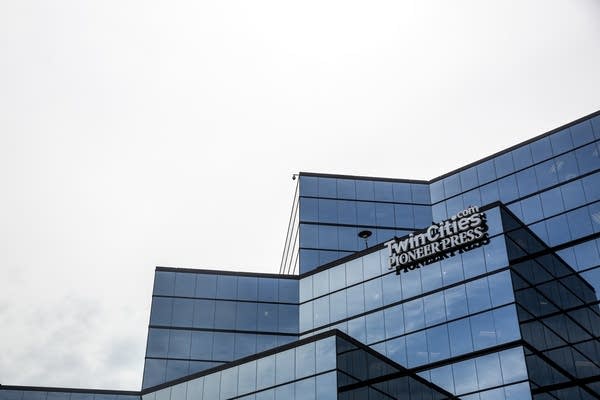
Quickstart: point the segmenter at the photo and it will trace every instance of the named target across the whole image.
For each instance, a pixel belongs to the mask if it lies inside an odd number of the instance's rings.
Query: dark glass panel
[[[427,206],[423,206],[415,205],[413,209],[415,221],[415,228],[423,228],[428,226],[432,223],[432,218],[431,207]]]
[[[392,227],[396,225],[394,219],[394,205],[387,203],[376,203],[376,224],[379,226],[387,226]]]
[[[532,193],[538,191],[538,186],[535,173],[533,168],[528,168],[517,173],[516,175],[518,190],[520,196],[525,196]]]
[[[473,346],[470,323],[468,318],[459,320],[448,323],[449,338],[451,351],[451,355],[455,356],[468,353],[473,351]]]
[[[234,346],[235,336],[233,333],[219,332],[215,332],[213,340],[213,354],[212,359],[220,361],[228,361],[233,360],[234,352]]]
[[[463,191],[467,191],[479,185],[477,173],[475,166],[467,169],[460,172],[459,174],[462,190]]]
[[[525,145],[518,148],[512,151],[514,164],[517,171],[518,170],[528,167],[533,164],[533,158],[532,160],[531,150],[529,145]]]
[[[258,283],[258,301],[278,301],[278,287],[277,280],[272,278],[259,278]]]
[[[298,289],[298,280],[292,279],[279,279],[278,281],[279,291],[278,289],[279,299],[280,302],[297,303],[298,301],[299,290]]]
[[[571,134],[568,128],[566,128],[549,136],[550,142],[551,142],[551,146],[555,155],[565,152],[573,148],[573,142],[572,144]]]
[[[494,159],[494,163],[496,172],[498,177],[510,174],[515,171],[514,167],[512,155],[511,153],[506,153],[498,156]]]
[[[347,199],[356,199],[356,194],[355,181],[347,179],[337,179],[337,194],[338,198]]]
[[[481,200],[482,205],[488,204],[495,201],[499,201],[500,196],[497,183],[495,181],[483,186],[480,188]]]
[[[460,180],[458,174],[454,174],[447,177],[442,180],[443,181],[445,198],[450,197],[462,192]]]
[[[455,386],[456,390],[456,394],[468,393],[469,392],[476,391],[478,387],[476,369],[474,360],[469,360],[461,362],[452,365]]]
[[[412,201],[415,203],[428,204],[428,206],[431,202],[430,196],[429,185],[425,184],[410,184],[412,195]]]
[[[237,276],[221,275],[217,275],[217,289],[216,298],[225,299],[235,299],[237,292]]]
[[[319,225],[305,224],[300,224],[300,247],[319,248]]]
[[[598,148],[598,142],[595,142],[578,149],[575,152],[577,163],[582,174],[593,171],[600,168],[600,156]]]
[[[356,251],[360,248],[359,244],[358,229],[353,227],[338,227],[338,238],[339,248],[342,250],[352,251]]]
[[[197,274],[195,296],[198,297],[215,298],[216,294],[216,287],[217,275],[201,274]]]
[[[172,298],[168,298],[152,297],[152,307],[150,321],[150,325],[170,325],[172,317]]]
[[[235,345],[234,358],[237,359],[245,357],[251,355],[256,354],[257,336],[256,334],[248,334],[236,333],[235,338]]]
[[[445,198],[444,191],[443,183],[442,179],[437,181],[433,182],[430,184],[430,188],[431,198],[432,203],[436,203],[444,199]]]
[[[514,175],[510,175],[506,177],[498,180],[498,185],[500,197],[500,200],[505,203],[512,201],[518,197],[517,185],[516,180]]]
[[[193,326],[199,328],[214,328],[215,304],[215,300],[195,300],[194,309],[194,317]]]
[[[156,271],[155,274],[153,294],[158,295],[173,295],[174,291],[175,273],[173,272],[160,271]]]
[[[559,188],[556,188],[543,192],[540,194],[542,209],[545,217],[549,217],[555,215],[564,211],[564,207],[561,193]]]
[[[479,164],[475,167],[477,171],[478,178],[479,184],[483,185],[484,184],[492,181],[496,179],[496,173],[494,165],[494,160],[488,160]]]
[[[593,228],[588,211],[585,207],[584,208],[580,208],[567,213],[567,217],[568,223],[572,238],[578,238],[594,233]]]
[[[575,181],[571,182],[564,185],[560,188],[565,205],[566,209],[571,209],[579,206],[585,204],[586,201],[584,192],[580,179]]]
[[[318,244],[319,244],[318,248],[327,249],[338,249],[338,226],[322,225],[318,225]]]
[[[337,183],[335,178],[331,178],[319,177],[318,180],[318,193],[319,197],[324,197],[335,198],[337,195]]]
[[[561,183],[565,181],[573,178],[579,175],[579,171],[576,158],[572,151],[556,158],[555,159],[555,163],[558,174],[558,178]]]
[[[163,329],[149,328],[148,333],[148,341],[146,355],[148,357],[166,357],[167,355],[169,339],[169,330]]]
[[[521,201],[521,205],[523,216],[523,220],[526,224],[543,219],[544,215],[541,201],[540,200],[540,196],[536,195],[525,199]]]
[[[411,203],[412,199],[411,185],[407,183],[394,182],[393,185],[393,197],[395,202],[400,202]]]
[[[155,386],[164,382],[165,381],[166,367],[167,360],[151,359],[146,359],[145,362],[143,384],[144,388]]]
[[[426,332],[429,355],[429,362],[433,362],[442,360],[450,357],[449,337],[447,325],[442,325],[427,330]]]
[[[237,311],[235,328],[238,330],[244,330],[255,331],[257,328],[257,304],[255,303],[238,302],[236,305]]]
[[[193,297],[195,294],[196,278],[196,274],[186,273],[175,273],[175,288],[174,292],[176,296]]]
[[[337,221],[342,224],[356,224],[357,219],[356,212],[356,202],[352,201],[339,200],[337,203]]]
[[[357,221],[359,225],[367,225],[372,226],[376,224],[375,215],[375,203],[369,202],[357,202]]]
[[[215,329],[235,329],[236,313],[236,302],[228,301],[217,301],[215,311]]]
[[[193,327],[194,309],[194,304],[195,300],[191,299],[186,299],[175,298],[173,301],[173,312],[172,321],[171,325],[179,327]]]
[[[408,335],[407,334],[406,339],[407,355],[408,367],[414,367],[425,364],[428,362],[427,341],[426,333],[423,331]]]
[[[374,195],[376,201],[390,201],[390,202],[394,201],[393,190],[393,185],[391,182],[377,181],[373,181],[374,189]]]
[[[558,183],[558,175],[554,160],[549,160],[535,166],[534,168],[536,173],[537,180],[540,188],[546,188]]]
[[[191,335],[191,331],[181,330],[171,330],[169,339],[168,358],[190,358]]]
[[[359,200],[374,200],[374,190],[372,181],[362,180],[356,180],[355,185],[356,183],[356,198]]]
[[[582,181],[587,201],[591,202],[592,201],[600,200],[600,173],[597,173],[583,178]]]
[[[544,137],[530,144],[530,146],[534,163],[544,160],[552,156],[552,150],[549,138],[548,137]]]
[[[366,335],[365,316],[357,318],[352,320],[348,321],[348,334],[357,340],[363,343],[366,343]]]
[[[190,356],[192,359],[205,360],[209,360],[212,358],[213,338],[213,332],[207,332],[197,331],[191,333],[191,349]]]
[[[298,305],[292,305],[278,304],[278,311],[279,331],[283,333],[298,333]]]
[[[367,344],[378,342],[385,338],[385,331],[383,310],[378,312],[372,313],[365,316],[366,328],[366,340]]]
[[[594,135],[593,131],[592,126],[589,120],[587,120],[575,125],[570,128],[572,140],[573,140],[574,146],[579,146],[594,140]]]
[[[300,196],[318,196],[318,182],[317,177],[301,176],[299,178]]]
[[[257,313],[258,317],[257,328],[258,331],[263,331],[272,332],[277,331],[278,327],[278,304],[263,304],[259,303],[257,306],[258,308]]]
[[[337,216],[337,200],[327,199],[318,199],[318,212],[319,222],[324,223],[338,223]]]
[[[318,199],[301,197],[299,200],[300,203],[299,208],[299,213],[300,221],[305,222],[319,222],[318,211]]]

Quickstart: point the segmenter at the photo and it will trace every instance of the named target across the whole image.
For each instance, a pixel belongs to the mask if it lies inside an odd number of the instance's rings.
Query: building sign
[[[478,207],[473,206],[466,209],[446,220],[432,225],[420,233],[412,234],[403,238],[395,238],[385,243],[389,253],[389,269],[396,269],[396,273],[400,275],[400,271],[407,272],[449,257],[454,256],[456,252],[461,253],[483,245],[489,242],[487,231],[486,217],[484,212],[480,212]]]

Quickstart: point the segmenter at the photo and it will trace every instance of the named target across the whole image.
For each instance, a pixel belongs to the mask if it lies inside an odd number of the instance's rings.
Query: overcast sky
[[[306,171],[422,179],[434,177],[600,109],[600,4],[597,0],[407,1],[266,1],[0,0],[0,384],[102,388],[138,390],[141,383],[154,266],[158,265],[272,272],[278,270],[294,188],[292,173]]]

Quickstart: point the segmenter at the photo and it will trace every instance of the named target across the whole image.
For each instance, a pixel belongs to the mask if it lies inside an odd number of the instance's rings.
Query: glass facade
[[[149,400],[236,399],[462,399],[473,400],[520,399],[600,399],[600,122],[600,112],[431,181],[417,181],[300,173],[279,274],[259,274],[171,268],[156,268],[142,389],[139,393],[43,390],[39,388],[0,387],[0,400],[28,400],[27,396],[58,397],[134,396]],[[440,252],[442,240],[460,240],[450,232],[449,224],[460,225],[460,212],[475,205],[485,216],[485,241]],[[391,241],[418,248],[419,240],[436,242],[434,256],[403,271],[390,268]],[[449,239],[428,239],[430,224]],[[367,229],[372,234],[366,238],[358,235]]]

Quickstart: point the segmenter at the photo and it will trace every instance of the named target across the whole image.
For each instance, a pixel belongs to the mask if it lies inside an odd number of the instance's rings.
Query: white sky
[[[600,109],[600,2],[595,0],[409,1],[282,1],[0,0],[0,384],[81,387],[136,390],[140,388],[154,266],[158,265],[274,272],[278,269],[294,188],[291,173],[303,171],[429,179]]]

